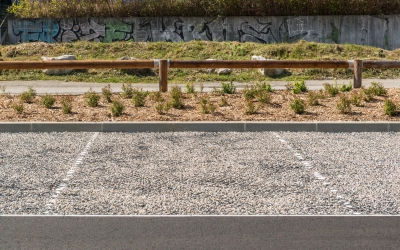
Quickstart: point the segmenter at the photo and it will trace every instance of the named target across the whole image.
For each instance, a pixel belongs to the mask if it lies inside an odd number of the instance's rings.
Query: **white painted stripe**
[[[83,160],[85,155],[87,155],[88,151],[93,143],[97,137],[99,133],[100,132],[96,132],[89,141],[82,152],[78,155],[80,155],[76,160],[74,166],[71,167],[68,171],[66,177],[62,179],[62,181],[58,187],[56,188],[54,193],[51,197],[51,198],[45,206],[46,211],[44,213],[49,215],[50,209],[51,211],[57,201],[58,197],[61,193],[68,185],[68,183],[75,172],[75,171],[79,169],[79,165],[81,164]]]
[[[301,163],[308,169],[309,169],[313,168],[312,164],[308,161],[303,161],[303,156],[299,153],[294,148],[290,146],[288,142],[281,137],[278,133],[274,132],[272,132],[273,135],[278,138],[278,140],[282,143],[292,152],[297,159],[301,160]],[[359,215],[362,213],[357,212],[350,203],[349,201],[343,200],[343,196],[339,195],[337,195],[338,203],[341,203],[341,205],[348,209],[354,210],[353,211],[353,215]],[[338,190],[330,186],[331,184],[332,183],[326,181],[322,184],[329,188],[331,193],[335,194],[339,191]],[[323,175],[316,171],[313,172],[314,177],[318,180],[323,180],[327,179]]]

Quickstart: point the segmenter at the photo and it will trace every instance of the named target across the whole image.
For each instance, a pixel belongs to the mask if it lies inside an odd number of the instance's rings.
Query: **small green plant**
[[[383,96],[387,95],[387,91],[381,83],[373,82],[371,82],[371,87],[370,85],[369,89],[374,95],[379,96]]]
[[[220,107],[224,107],[229,106],[229,104],[226,98],[225,97],[221,97],[220,104],[219,105]]]
[[[148,92],[141,91],[143,90],[141,89],[135,89],[133,90],[132,99],[132,103],[133,103],[135,107],[141,107],[145,106],[146,98],[148,94]]]
[[[111,103],[112,102],[111,98],[112,96],[112,92],[110,84],[106,85],[108,86],[102,88],[102,93],[103,97],[107,100],[107,102]]]
[[[360,94],[362,98],[363,101],[367,102],[371,102],[374,98],[375,95],[373,90],[370,88],[366,89],[363,87],[362,86]]]
[[[211,92],[213,95],[218,96],[223,96],[224,94],[223,90],[218,90],[215,86]]]
[[[126,99],[131,99],[133,95],[134,90],[131,83],[126,83],[128,84],[123,84],[122,87],[122,97]]]
[[[162,95],[160,91],[154,91],[156,92],[151,92],[149,95],[150,100],[155,101],[153,102],[158,102],[162,100],[163,100]]]
[[[204,84],[202,83],[200,83],[200,92],[203,93],[204,88]]]
[[[252,100],[246,100],[245,105],[245,114],[247,115],[251,115],[257,113],[258,110],[260,106],[258,107],[255,106]]]
[[[294,86],[293,84],[292,92],[295,94],[299,94],[305,92],[309,91],[308,90],[308,88],[307,88],[304,80],[300,80],[302,81],[295,81]]]
[[[337,84],[333,85],[328,83],[325,83],[324,86],[324,88],[326,92],[330,97],[334,97],[339,93],[340,89]]]
[[[233,83],[232,81],[229,83],[221,83],[223,93],[228,94],[235,94],[236,92],[236,88]]]
[[[311,106],[317,106],[321,103],[319,103],[320,95],[318,93],[314,92],[308,92],[307,96],[308,104]]]
[[[24,110],[24,106],[22,101],[18,102],[14,102],[11,106],[15,111],[18,114],[22,114]]]
[[[343,84],[340,85],[340,91],[343,92],[347,92],[351,91],[353,87],[351,83],[347,85]]]
[[[258,102],[263,103],[270,103],[272,98],[271,94],[272,93],[267,90],[263,89],[256,92],[256,98]]]
[[[112,115],[116,117],[117,117],[121,116],[125,108],[123,104],[121,102],[117,101],[112,101],[111,105],[110,106],[110,110]]]
[[[300,114],[304,113],[305,109],[306,109],[306,105],[304,101],[302,99],[296,98],[296,100],[295,98],[291,104],[290,103],[290,107],[296,114]]]
[[[200,109],[203,114],[207,114],[212,113],[214,112],[216,108],[209,100],[205,98],[201,98],[200,101]]]
[[[337,106],[337,108],[342,114],[346,114],[351,112],[351,103],[350,99],[348,99],[345,95],[341,95],[339,101],[336,106]]]
[[[61,101],[61,105],[62,111],[64,114],[70,114],[72,111],[72,98],[69,96],[64,97]]]
[[[356,93],[352,93],[350,97],[350,100],[351,104],[357,107],[361,107],[363,106],[361,100],[362,102],[362,93],[360,92]]]
[[[85,93],[86,103],[91,107],[97,107],[100,99],[100,95],[95,92],[90,88],[88,92]]]
[[[274,89],[273,89],[270,83],[267,83],[264,82],[260,83],[256,83],[256,88],[259,90],[264,90],[268,92],[273,92],[276,90]]]
[[[44,106],[49,109],[55,104],[56,100],[53,95],[51,95],[46,93],[45,95],[41,97],[40,104]]]
[[[182,93],[181,88],[177,86],[173,86],[170,91],[171,100],[170,103],[173,108],[178,109],[183,109],[184,107],[182,99]]]
[[[384,111],[386,115],[391,116],[395,115],[396,114],[397,106],[392,100],[388,99],[386,99],[384,103]]]
[[[243,96],[245,99],[246,100],[251,100],[255,98],[257,93],[257,88],[256,90],[255,86],[249,86],[247,84],[243,90]]]
[[[164,101],[166,100],[160,100],[159,102],[158,100],[155,106],[155,108],[158,114],[162,115],[167,113],[170,109],[171,108],[171,104],[167,102]]]
[[[185,88],[185,92],[188,93],[192,94],[195,93],[195,88],[193,83],[186,83]]]
[[[36,96],[36,90],[34,90],[31,86],[30,88],[29,86],[28,91],[23,92],[20,96],[20,100],[23,102],[28,103],[32,103],[34,99]]]

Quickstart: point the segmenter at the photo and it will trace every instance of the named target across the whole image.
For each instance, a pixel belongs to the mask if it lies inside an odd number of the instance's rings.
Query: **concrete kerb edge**
[[[400,122],[96,122],[69,122],[65,123],[61,122],[51,122],[47,123],[43,122],[4,122],[0,124],[0,132],[94,132],[182,132],[186,131],[199,132],[252,132],[275,131],[302,132],[400,132]]]

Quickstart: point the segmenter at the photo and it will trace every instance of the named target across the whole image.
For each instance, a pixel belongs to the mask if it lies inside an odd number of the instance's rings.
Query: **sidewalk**
[[[43,94],[47,93],[52,94],[82,94],[86,92],[91,88],[96,92],[100,92],[103,87],[107,86],[107,83],[72,82],[58,81],[0,81],[0,86],[4,86],[6,93],[15,94],[19,94],[26,90],[31,86],[36,90],[38,94]],[[323,83],[338,84],[348,84],[353,81],[347,80],[307,80],[306,83],[310,90],[316,90],[323,89]],[[363,79],[363,86],[367,87],[374,81],[381,83],[387,88],[400,88],[400,79]],[[146,91],[154,91],[158,90],[158,83],[148,83],[144,84],[136,83],[132,86],[136,88],[141,88]],[[204,92],[208,92],[212,91],[214,87],[218,88],[222,87],[220,82],[203,82]],[[289,82],[285,81],[269,81],[273,87],[278,90],[285,89],[285,85]],[[121,92],[122,83],[110,83],[113,92]],[[235,82],[234,83],[238,90],[243,88],[249,83]],[[195,89],[199,91],[200,83],[195,83]],[[185,84],[176,84],[184,89]],[[175,85],[170,83],[169,87]]]

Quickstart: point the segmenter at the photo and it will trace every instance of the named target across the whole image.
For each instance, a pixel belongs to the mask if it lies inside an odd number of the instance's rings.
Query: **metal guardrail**
[[[336,61],[315,61],[293,60],[245,60],[241,61],[219,60],[131,60],[100,60],[96,61],[88,60],[77,61],[63,60],[57,61],[0,61],[0,70],[5,69],[79,69],[102,68],[159,68],[159,90],[165,93],[168,89],[168,68],[317,68],[324,69],[331,68],[354,69],[354,77],[353,88],[360,88],[362,85],[362,68],[376,68],[380,69],[389,68],[400,68],[400,61],[364,61],[360,60]]]

